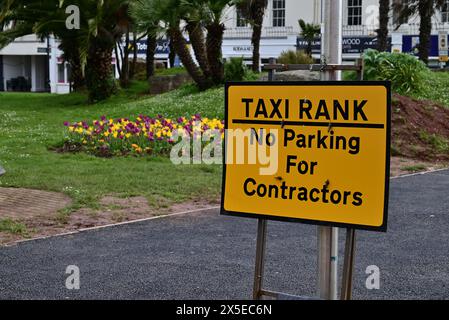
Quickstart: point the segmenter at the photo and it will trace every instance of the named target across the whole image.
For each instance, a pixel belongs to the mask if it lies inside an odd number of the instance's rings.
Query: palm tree
[[[121,37],[129,21],[127,13],[128,0],[105,0],[100,2],[93,0],[71,0],[69,4],[78,5],[81,13],[80,30],[68,30],[65,25],[65,0],[49,0],[45,1],[35,0],[27,1],[11,0],[3,3],[0,15],[0,23],[14,22],[11,29],[4,31],[0,34],[0,41],[4,44],[26,34],[37,33],[40,37],[53,34],[61,40],[61,49],[65,50],[64,56],[72,65],[75,77],[81,82],[83,72],[79,69],[85,70],[85,81],[88,91],[90,102],[106,99],[114,92],[116,87],[111,65],[112,61],[112,53],[116,40]]]
[[[159,21],[153,16],[147,14],[151,14],[152,10],[149,10],[145,7],[151,3],[141,0],[131,2],[130,7],[130,15],[134,20],[136,29],[138,33],[146,34],[147,38],[146,45],[147,43],[146,56],[146,78],[147,80],[154,75],[154,57],[157,44],[157,35],[161,32],[162,28],[159,27]],[[135,46],[138,44],[135,40]]]
[[[205,44],[201,45],[200,52],[202,55],[205,46],[206,50],[207,63],[199,60],[200,65],[203,71],[206,76],[210,75],[214,84],[221,84],[224,80],[224,68],[222,56],[222,44],[225,27],[222,20],[225,8],[234,5],[234,0],[184,0],[184,3],[188,3],[189,12],[193,18],[197,17],[196,23],[200,25],[203,24],[207,32],[206,40]],[[194,47],[195,42],[203,42],[202,38],[196,39],[197,41],[191,38],[192,46]],[[203,35],[203,30],[197,27],[197,30]],[[195,21],[195,19],[186,19],[186,21]],[[196,50],[195,52],[197,59],[198,57]],[[203,63],[205,67],[201,66]]]
[[[204,0],[182,0],[181,4],[183,8],[183,17],[182,17],[185,22],[185,29],[189,36],[190,43],[194,52],[195,57],[203,73],[206,78],[211,78],[211,73],[206,47],[206,43],[204,23]]]
[[[88,97],[90,102],[94,102],[106,99],[112,95],[116,90],[116,84],[112,68],[112,54],[115,44],[129,27],[130,18],[128,14],[128,0],[106,0],[102,1],[88,0],[80,0],[80,4],[84,5],[80,12],[85,12],[82,21],[86,27],[82,35],[81,42],[82,49],[88,49],[82,53],[86,53],[86,82],[88,90]]]
[[[223,14],[224,10],[228,5],[232,5],[233,0],[140,0],[146,4],[143,10],[147,16],[159,20],[164,25],[172,47],[177,54],[189,74],[201,90],[209,88],[215,84],[223,83],[224,74],[221,48],[224,30],[224,26],[222,22]],[[198,65],[195,62],[189,50],[183,31],[180,26],[183,21],[185,29],[189,35],[190,40]],[[204,35],[206,29],[207,31],[206,38]]]
[[[301,19],[298,22],[301,29],[301,35],[307,42],[306,54],[310,56],[312,55],[312,44],[316,37],[320,35],[321,31],[320,25],[316,25],[311,23],[305,23],[305,21]]]
[[[253,72],[259,72],[260,64],[259,66],[260,54],[260,43],[262,32],[263,19],[264,17],[266,8],[268,4],[268,0],[239,0],[237,3],[237,7],[242,15],[242,17],[248,21],[252,26],[253,31],[251,40],[253,48],[252,67]]]
[[[65,12],[61,11],[58,1],[16,1],[4,2],[0,10],[0,24],[4,26],[0,31],[0,47],[5,46],[19,37],[34,33],[42,39],[53,33],[60,41],[59,48],[64,52],[63,57],[71,65],[71,78],[70,80],[73,84],[72,89],[76,91],[84,87],[85,82],[83,73],[78,40],[79,34],[78,30],[69,30],[61,26],[61,21],[65,20],[66,16]],[[6,29],[6,25],[11,26]]]
[[[419,46],[418,44],[419,57],[423,62],[427,63],[429,54],[432,25],[432,16],[439,10],[441,10],[446,2],[446,0],[412,0],[405,3],[401,1],[394,4],[394,8],[399,14],[399,18],[397,23],[397,27],[411,16],[418,14],[420,18],[419,37]]]
[[[388,49],[388,26],[389,18],[390,4],[390,0],[379,0],[379,29],[376,30],[377,34],[378,42],[378,50],[382,52],[383,51],[387,51]]]
[[[145,6],[146,14],[153,17],[159,21],[161,21],[165,28],[174,50],[179,57],[185,68],[200,89],[204,90],[210,87],[209,82],[201,70],[195,63],[191,55],[187,45],[187,42],[180,27],[181,21],[185,15],[185,6],[181,5],[181,0],[143,0],[148,3]]]

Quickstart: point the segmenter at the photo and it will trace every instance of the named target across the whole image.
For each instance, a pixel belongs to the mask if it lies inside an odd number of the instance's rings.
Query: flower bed
[[[107,157],[121,155],[166,155],[170,153],[171,146],[186,136],[198,139],[205,134],[209,135],[213,132],[219,132],[223,136],[224,128],[224,121],[217,119],[213,119],[203,118],[198,114],[190,118],[180,117],[175,120],[165,118],[160,115],[154,118],[143,115],[139,115],[135,121],[126,118],[112,119],[107,119],[104,115],[98,120],[91,121],[91,124],[85,121],[72,123],[66,122],[64,124],[67,128],[67,135],[64,142],[62,150],[72,152],[85,151],[100,156]]]

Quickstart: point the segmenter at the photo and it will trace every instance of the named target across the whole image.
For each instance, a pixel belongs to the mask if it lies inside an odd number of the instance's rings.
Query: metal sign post
[[[324,299],[333,300],[337,299],[338,237],[338,228],[334,228],[325,226],[319,226],[317,231],[318,237],[318,292],[320,297]],[[322,52],[321,57],[323,65],[328,63],[341,65],[342,59],[342,0],[322,0],[321,4],[322,14],[322,30],[321,34]],[[331,80],[341,80],[341,76],[340,71],[326,71],[322,73],[322,80],[328,81]]]
[[[267,220],[265,219],[258,219],[257,239],[256,246],[256,257],[255,272],[253,294],[253,299],[257,300],[261,299],[262,295],[263,281],[264,267],[266,246]]]
[[[351,228],[346,228],[346,237],[345,252],[342,281],[341,292],[340,300],[350,300],[352,296],[352,286],[353,270],[355,255],[355,229]]]

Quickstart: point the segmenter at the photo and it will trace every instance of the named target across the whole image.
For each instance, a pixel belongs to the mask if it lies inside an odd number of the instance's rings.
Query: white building
[[[264,20],[260,51],[262,63],[266,62],[271,57],[277,58],[282,51],[298,49],[301,43],[300,31],[298,20],[302,19],[308,23],[321,24],[321,0],[269,0]],[[352,60],[358,57],[366,48],[375,47],[376,30],[379,26],[379,0],[343,0],[343,59]],[[251,36],[252,32],[251,27],[245,25],[235,7],[230,7],[226,13],[225,18],[226,29],[223,44],[223,54],[225,58],[241,56],[251,61]],[[418,38],[419,30],[419,17],[415,16],[406,21],[396,30],[399,13],[394,10],[390,10],[390,19],[389,28],[390,34],[394,32],[403,34],[404,51],[410,51]],[[433,34],[436,38],[439,31],[449,31],[449,0],[447,0],[442,12],[437,12],[433,18]],[[319,59],[319,47],[314,50],[314,57]],[[409,0],[391,0],[392,3],[399,1],[407,4]],[[432,39],[432,45],[435,46],[435,39]],[[432,53],[438,50],[433,46]]]
[[[68,93],[70,86],[69,82],[70,72],[69,64],[65,62],[62,57],[63,53],[58,48],[58,44],[53,37],[46,38],[42,40],[33,35],[28,35],[17,39],[7,46],[0,50],[0,91],[20,91],[43,92],[48,91],[54,93]]]

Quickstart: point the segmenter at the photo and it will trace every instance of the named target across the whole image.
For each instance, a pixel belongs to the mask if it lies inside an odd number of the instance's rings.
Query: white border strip
[[[401,175],[393,177],[390,177],[390,180],[392,180],[405,177],[409,177],[419,175],[423,175],[425,174],[438,172],[442,171],[449,170],[448,166],[447,168],[446,166],[445,168],[443,168],[431,170],[419,172],[408,174]]]

